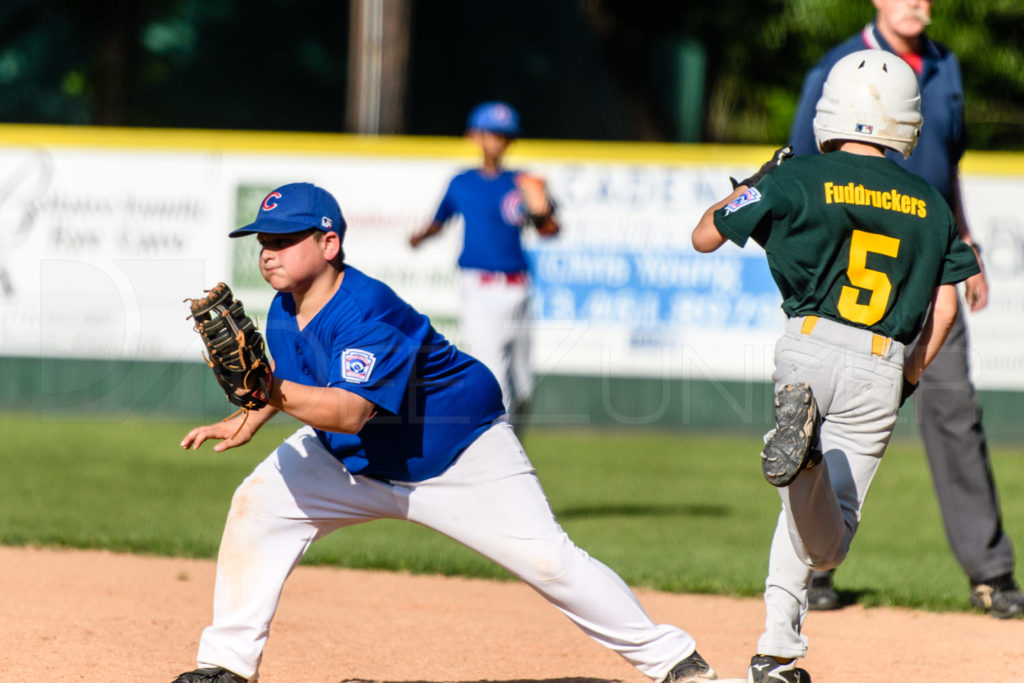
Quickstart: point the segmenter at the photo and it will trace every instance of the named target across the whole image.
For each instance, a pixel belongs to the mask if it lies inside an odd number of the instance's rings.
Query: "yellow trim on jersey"
[[[42,146],[116,149],[202,151],[262,154],[379,156],[383,157],[448,158],[478,159],[479,150],[464,138],[425,136],[365,136],[346,134],[224,130],[67,126],[28,124],[0,124],[0,146]],[[516,142],[508,151],[511,160],[641,163],[659,165],[743,166],[758,167],[775,152],[773,147],[756,145],[696,144],[534,140],[524,139]],[[1007,152],[980,152],[968,151],[961,165],[962,173],[1019,176],[1024,175],[1024,154]]]
[[[889,190],[880,191],[866,188],[861,184],[856,185],[852,182],[842,185],[837,185],[831,182],[826,182],[823,186],[826,203],[842,203],[863,206],[871,206],[924,218],[928,215],[925,201],[913,196],[902,194],[894,188]]]

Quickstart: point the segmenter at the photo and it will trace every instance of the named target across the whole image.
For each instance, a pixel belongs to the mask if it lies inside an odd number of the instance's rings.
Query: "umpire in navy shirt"
[[[923,375],[914,397],[918,422],[951,549],[970,580],[970,603],[1000,618],[1024,616],[1024,597],[1014,580],[1014,554],[1010,539],[1004,531],[977,394],[969,378],[966,328],[962,308],[941,351]],[[961,76],[958,60],[948,48],[929,39],[923,31],[930,22],[931,0],[873,0],[877,17],[862,30],[829,52],[806,76],[791,134],[791,143],[797,155],[818,153],[811,124],[827,73],[841,57],[870,47],[888,50],[902,57],[917,73],[921,91],[924,121],[917,147],[908,159],[889,151],[890,159],[929,181],[942,193],[956,217],[961,238],[974,248],[981,266],[981,250],[970,234],[962,204],[958,165],[966,147]],[[832,572],[815,573],[809,595],[809,609],[836,609],[841,604],[832,584]],[[988,285],[983,271],[964,282],[966,301],[973,312],[987,305]]]

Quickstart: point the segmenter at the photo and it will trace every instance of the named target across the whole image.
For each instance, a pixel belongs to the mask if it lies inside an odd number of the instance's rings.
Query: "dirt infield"
[[[430,682],[644,683],[645,679],[622,660],[592,642],[524,584],[308,567],[300,567],[288,583],[265,654],[261,680],[267,683],[338,683],[343,681]],[[129,681],[167,683],[179,672],[192,668],[200,631],[210,618],[214,563],[207,561],[128,556],[103,552],[0,548],[0,585],[3,591],[0,630],[0,681]],[[1024,620],[1001,622],[986,616],[852,607],[837,612],[812,614],[806,625],[812,648],[804,663],[817,683],[917,681],[1007,683],[1024,681]],[[764,619],[760,600],[669,594],[640,589],[637,595],[655,620],[681,625],[697,638],[700,650],[723,677],[742,677]]]

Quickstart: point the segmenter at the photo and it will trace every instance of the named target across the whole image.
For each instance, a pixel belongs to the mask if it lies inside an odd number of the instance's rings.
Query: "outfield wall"
[[[389,283],[458,343],[455,259],[461,239],[458,223],[415,252],[407,246],[408,235],[429,221],[450,175],[475,162],[474,147],[458,139],[0,125],[0,406],[69,414],[79,411],[153,415],[217,412],[226,405],[205,370],[183,300],[224,279],[260,318],[272,295],[255,270],[255,240],[228,240],[227,231],[252,219],[262,196],[277,185],[298,180],[317,182],[337,195],[349,225],[345,248],[351,263]],[[526,239],[535,274],[533,310],[538,421],[551,423],[714,427],[747,424],[756,430],[771,417],[767,402],[772,345],[783,324],[778,295],[759,249],[727,246],[713,255],[695,254],[688,233],[706,206],[729,191],[728,177],[746,175],[772,151],[768,147],[520,141],[512,148],[509,163],[547,176],[562,213],[563,234],[555,240]],[[1024,277],[1024,224],[1009,199],[1024,191],[1024,156],[969,152],[963,165],[966,208],[989,269],[993,301],[986,311],[971,316],[973,376],[985,399],[990,433],[1024,433],[1008,413],[1002,426],[989,398],[1012,414],[1024,400]]]
[[[61,422],[72,420],[108,421],[114,429],[119,421],[208,422],[221,419],[233,411],[205,364],[186,361],[97,360],[0,357],[0,408],[46,421]],[[539,378],[533,406],[533,427],[586,427],[679,429],[744,433],[756,438],[772,424],[773,413],[771,384],[764,382],[715,381],[673,378],[659,379],[606,376],[548,375]],[[987,436],[994,443],[1024,443],[1024,426],[1019,417],[1024,409],[1024,394],[1017,392],[981,391]],[[916,438],[917,430],[911,405],[899,415],[896,438]]]

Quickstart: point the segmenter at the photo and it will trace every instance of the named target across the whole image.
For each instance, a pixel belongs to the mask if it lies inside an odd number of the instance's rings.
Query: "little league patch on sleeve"
[[[758,202],[761,198],[760,192],[755,188],[749,188],[748,190],[728,203],[724,208],[724,214],[728,215],[750,204]]]
[[[358,349],[347,349],[343,351],[341,359],[342,367],[342,377],[346,382],[361,383],[368,381],[375,363],[375,357],[373,353]]]

